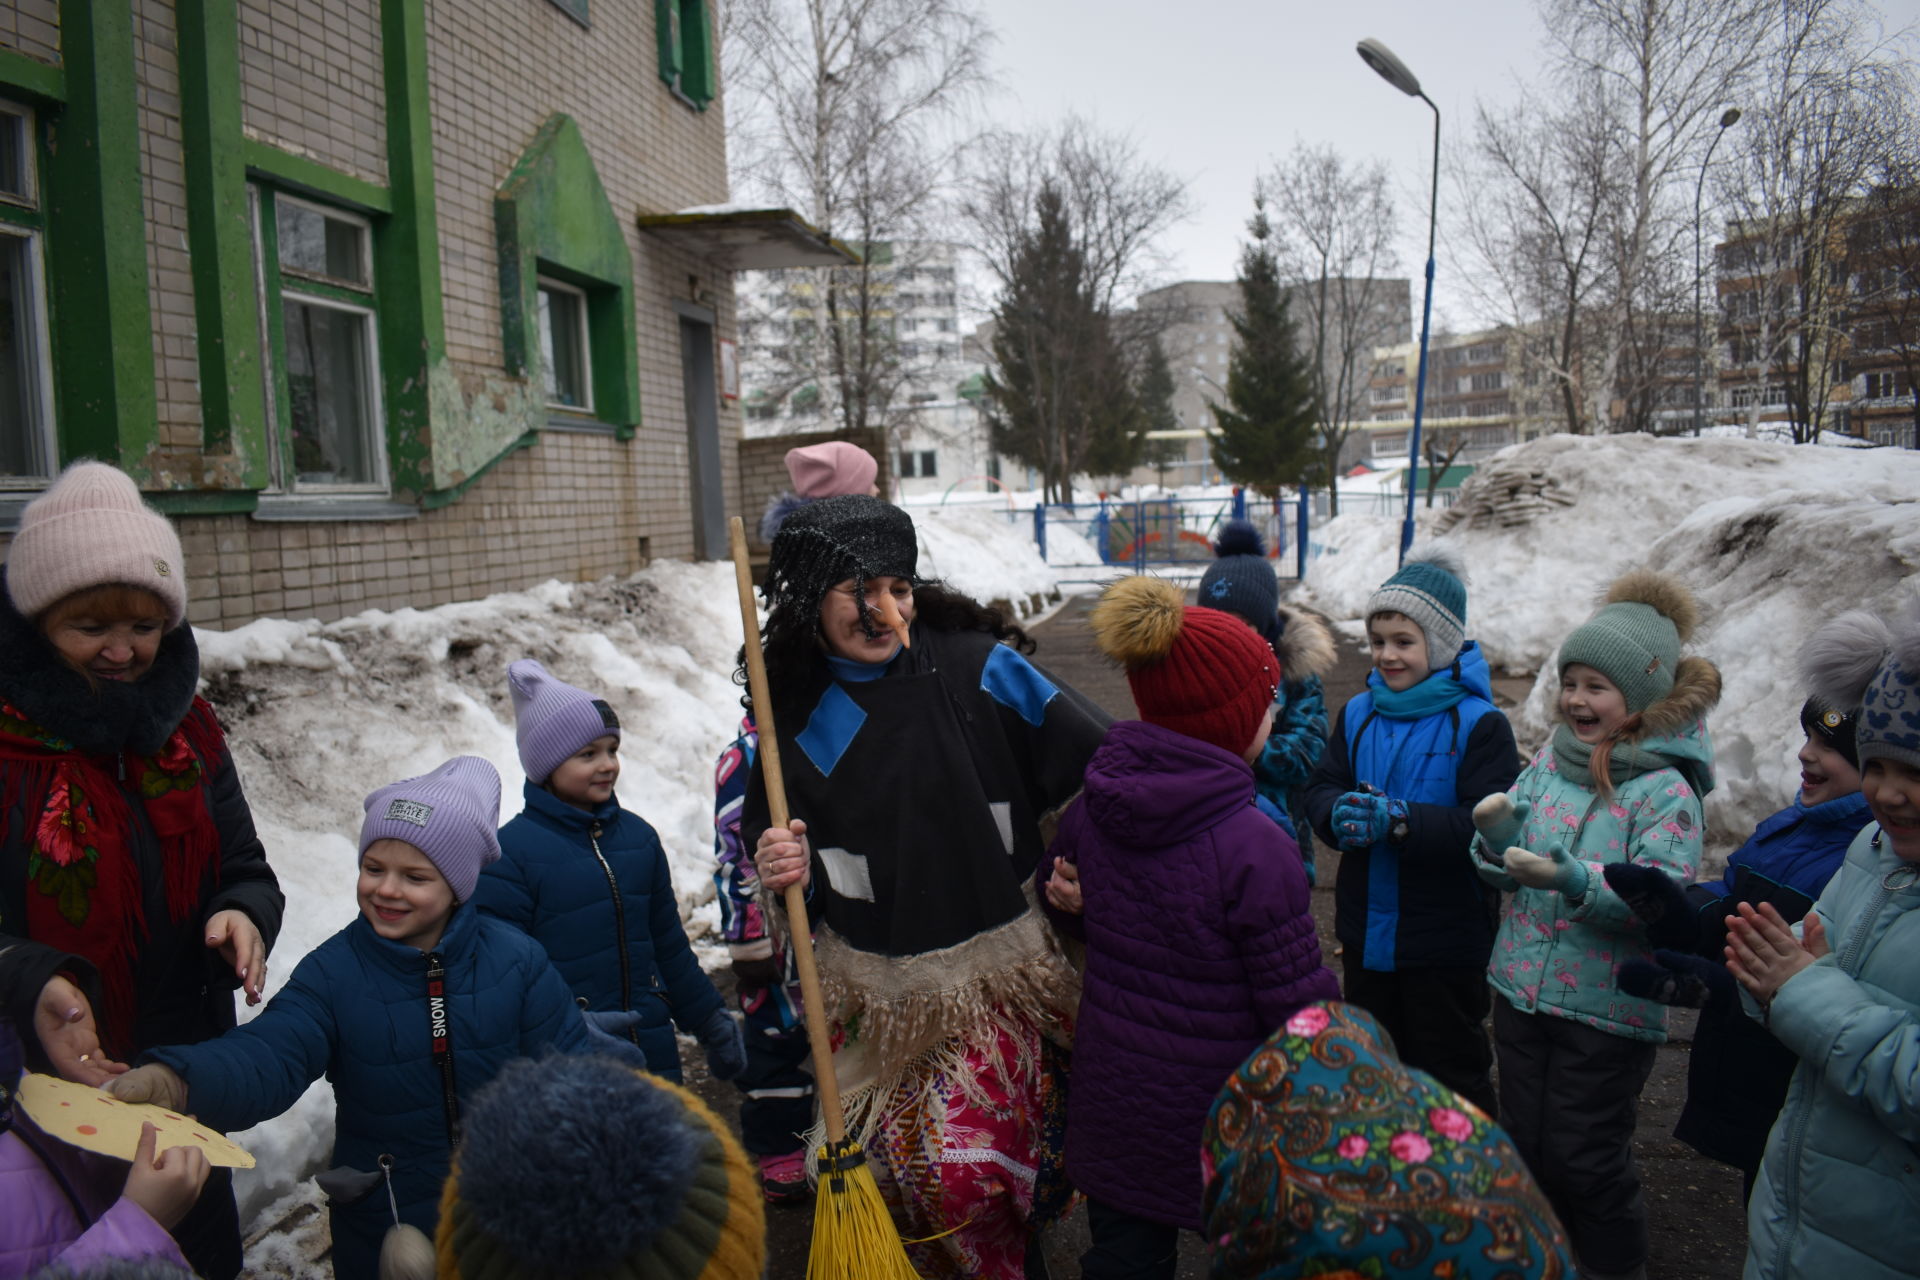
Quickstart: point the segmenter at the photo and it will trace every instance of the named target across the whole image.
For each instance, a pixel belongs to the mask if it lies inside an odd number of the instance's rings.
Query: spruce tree
[[[1161,486],[1166,486],[1167,472],[1173,463],[1185,460],[1185,445],[1181,440],[1168,438],[1154,439],[1145,438],[1148,432],[1170,432],[1178,429],[1180,424],[1172,402],[1176,387],[1174,376],[1162,345],[1157,337],[1151,341],[1139,385],[1139,396],[1142,418],[1142,441],[1141,460],[1156,470]]]
[[[1238,279],[1242,309],[1229,318],[1236,335],[1229,361],[1226,404],[1211,405],[1217,423],[1212,445],[1215,460],[1228,480],[1272,495],[1285,485],[1298,483],[1312,461],[1313,432],[1317,416],[1310,368],[1297,347],[1263,198],[1257,196],[1249,228],[1252,239],[1243,249]]]

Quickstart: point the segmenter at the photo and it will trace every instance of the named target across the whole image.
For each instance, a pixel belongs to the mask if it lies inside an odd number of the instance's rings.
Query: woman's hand
[[[1791,928],[1770,903],[1763,903],[1758,910],[1746,902],[1737,906],[1738,915],[1728,916],[1728,941],[1725,951],[1728,968],[1760,1005],[1768,1007],[1782,985],[1829,951],[1822,922],[1814,912],[1804,919],[1804,942],[1793,935]]]
[[[1046,885],[1047,901],[1056,909],[1067,914],[1078,915],[1083,914],[1084,906],[1079,873],[1075,863],[1055,858]]]
[[[257,928],[246,912],[236,909],[225,909],[209,917],[206,928],[206,947],[218,951],[224,961],[231,965],[245,992],[247,1005],[252,1006],[260,1004],[266,969],[266,946]]]
[[[157,1153],[157,1128],[150,1122],[145,1121],[122,1195],[138,1205],[165,1230],[171,1231],[195,1204],[209,1175],[210,1166],[204,1151],[193,1147],[175,1147]]]
[[[73,982],[57,973],[44,984],[35,1007],[34,1028],[42,1050],[55,1072],[63,1079],[97,1088],[128,1069],[126,1065],[108,1058],[101,1049],[94,1017],[88,1000]]]
[[[770,827],[758,838],[754,857],[756,873],[764,889],[773,894],[782,893],[789,885],[798,884],[804,892],[810,881],[810,853],[805,840],[806,823],[792,819],[786,828]]]

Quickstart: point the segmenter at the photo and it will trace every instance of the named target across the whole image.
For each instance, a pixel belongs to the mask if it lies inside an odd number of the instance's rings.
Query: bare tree
[[[1743,129],[1722,199],[1735,218],[1719,257],[1722,279],[1731,282],[1720,297],[1733,367],[1741,374],[1736,394],[1747,403],[1749,434],[1756,434],[1762,404],[1784,399],[1795,442],[1817,441],[1843,370],[1847,330],[1856,308],[1853,254],[1860,241],[1847,233],[1886,158],[1898,151],[1900,131],[1914,107],[1911,65],[1882,42],[1870,11],[1858,0],[1786,0],[1780,30],[1768,48],[1760,91]]]
[[[1335,148],[1297,142],[1288,156],[1276,162],[1262,180],[1261,191],[1272,207],[1283,280],[1289,287],[1300,345],[1308,355],[1319,419],[1319,478],[1328,484],[1332,513],[1338,515],[1337,477],[1341,452],[1363,415],[1376,347],[1404,340],[1410,322],[1404,283],[1385,279],[1397,264],[1393,245],[1398,226],[1385,164],[1347,161]]]
[[[905,389],[928,378],[933,360],[902,347],[893,325],[896,283],[916,266],[914,246],[936,237],[965,132],[966,112],[987,79],[985,59],[992,33],[972,0],[733,0],[723,7],[733,185],[744,196],[798,209],[817,227],[861,253],[857,267],[799,270],[765,295],[772,304],[766,314],[742,316],[743,324],[774,337],[773,397],[805,392],[822,415],[844,430],[898,429],[908,416]]]

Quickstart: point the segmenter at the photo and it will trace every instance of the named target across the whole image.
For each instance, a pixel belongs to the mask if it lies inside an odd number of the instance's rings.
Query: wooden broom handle
[[[771,698],[769,693],[744,526],[741,517],[730,517],[730,541],[742,621],[750,693],[758,735],[758,757],[769,807],[770,827],[787,827],[789,820]],[[808,913],[801,885],[797,881],[783,891],[802,992],[803,1010],[827,1137],[835,1145],[845,1140],[845,1119],[833,1066],[829,1034],[812,940]]]

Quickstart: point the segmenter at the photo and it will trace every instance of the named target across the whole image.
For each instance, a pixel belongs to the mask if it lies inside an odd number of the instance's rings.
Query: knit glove
[[[188,1086],[185,1080],[171,1068],[159,1063],[149,1063],[129,1070],[111,1079],[101,1088],[122,1101],[132,1103],[148,1103],[182,1114],[187,1114]]]
[[[582,1016],[587,1028],[589,1040],[595,1051],[614,1057],[629,1065],[650,1069],[644,1052],[636,1042],[633,1033],[643,1018],[637,1010],[590,1011],[582,1010]]]
[[[1603,878],[1645,927],[1648,942],[1656,948],[1691,950],[1698,942],[1698,914],[1679,881],[1660,868],[1621,862],[1607,864],[1602,869]]]
[[[1335,803],[1331,815],[1332,826],[1341,848],[1348,850],[1363,850],[1386,840],[1394,822],[1406,816],[1405,803],[1376,793],[1355,791],[1343,794]]]
[[[697,1030],[696,1035],[706,1052],[709,1071],[716,1079],[731,1080],[745,1071],[747,1065],[744,1035],[739,1022],[723,1007],[715,1009]]]
[[[1504,850],[1518,844],[1526,821],[1530,814],[1530,803],[1526,801],[1514,802],[1509,794],[1502,792],[1488,795],[1474,805],[1472,812],[1473,823],[1489,849]]]
[[[1548,856],[1543,857],[1521,847],[1509,847],[1505,852],[1503,862],[1508,873],[1520,885],[1536,889],[1557,891],[1570,900],[1584,896],[1588,886],[1589,874],[1584,864],[1572,859],[1561,844],[1556,843],[1550,848]]]
[[[1722,965],[1693,954],[1661,948],[1655,952],[1653,961],[1631,960],[1621,964],[1616,983],[1623,993],[1671,1006],[1693,1008],[1720,1008],[1738,1000],[1738,987],[1730,972]]]

